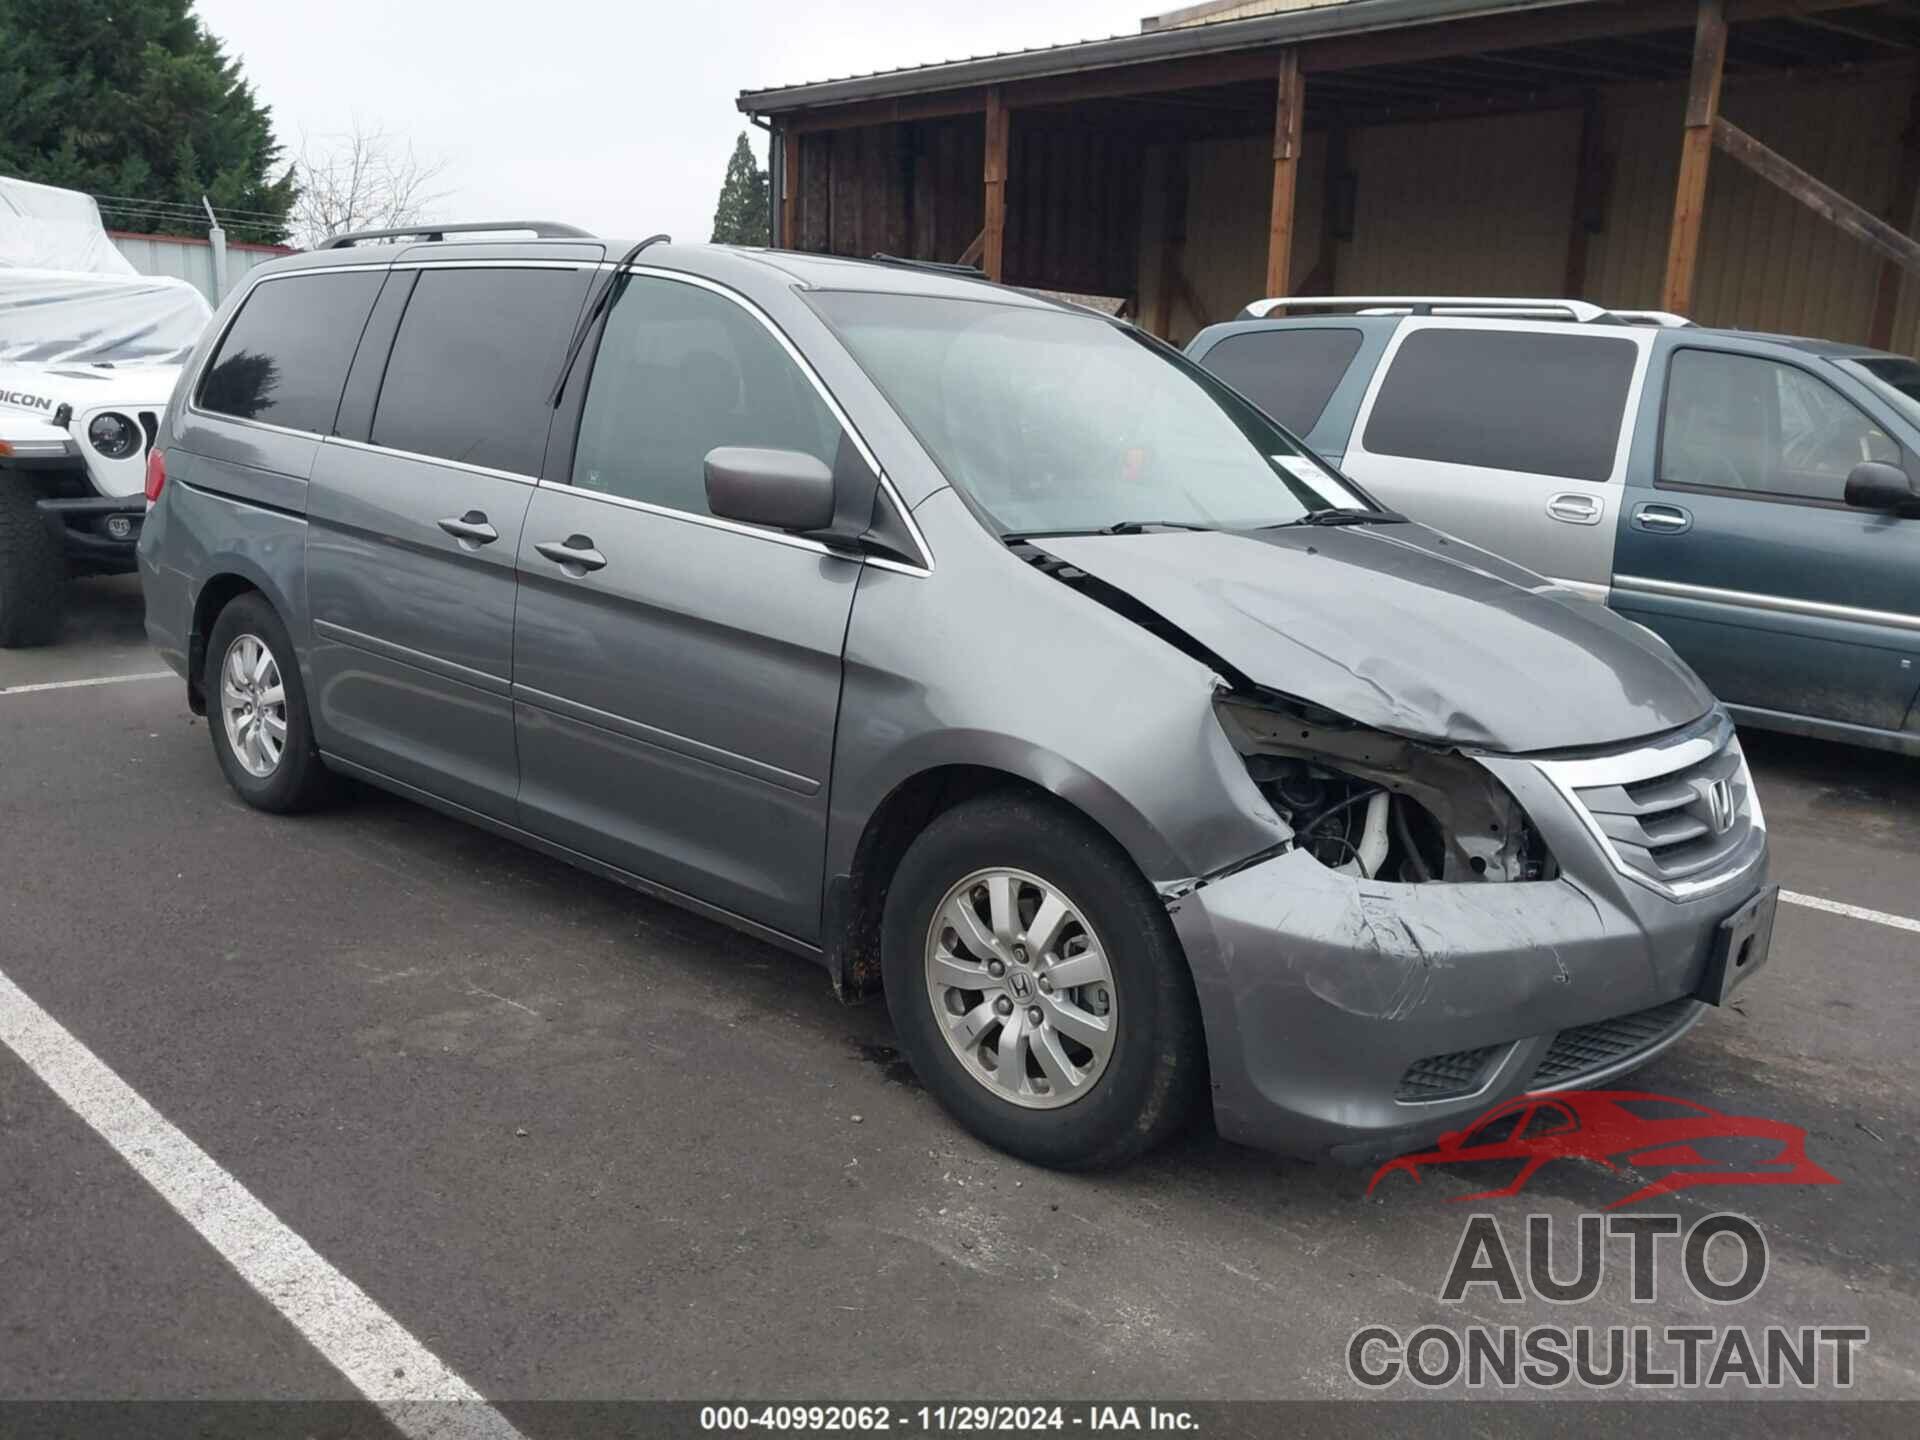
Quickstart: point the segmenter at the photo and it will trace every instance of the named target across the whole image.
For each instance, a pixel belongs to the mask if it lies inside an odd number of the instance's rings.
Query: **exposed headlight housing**
[[[98,453],[109,460],[121,460],[133,455],[140,447],[143,437],[141,427],[130,417],[114,412],[106,412],[97,416],[89,423],[87,433],[89,442]]]
[[[1246,696],[1226,692],[1216,698],[1216,713],[1262,794],[1294,831],[1295,843],[1331,869],[1373,880],[1411,883],[1540,880],[1558,874],[1553,858],[1523,810],[1489,770],[1458,752],[1377,731],[1280,696]]]

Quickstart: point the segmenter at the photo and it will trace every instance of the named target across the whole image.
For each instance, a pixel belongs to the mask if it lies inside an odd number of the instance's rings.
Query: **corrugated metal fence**
[[[149,235],[110,230],[109,235],[117,248],[140,273],[185,279],[217,306],[225,295],[216,292],[214,255],[211,243],[205,237]],[[251,269],[293,251],[289,248],[228,241],[226,245],[226,292],[230,293]]]

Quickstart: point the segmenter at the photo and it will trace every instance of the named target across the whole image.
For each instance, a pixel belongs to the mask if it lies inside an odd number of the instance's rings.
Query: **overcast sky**
[[[570,221],[616,237],[665,230],[681,240],[708,240],[719,186],[737,134],[747,128],[764,162],[766,138],[734,108],[738,91],[1030,46],[1137,31],[1140,17],[1162,6],[1122,0],[842,0],[678,0],[672,4],[630,0],[330,0],[318,6],[275,0],[196,0],[201,18],[243,65],[289,151],[359,125],[411,139],[418,156],[445,161],[434,219],[543,218]]]

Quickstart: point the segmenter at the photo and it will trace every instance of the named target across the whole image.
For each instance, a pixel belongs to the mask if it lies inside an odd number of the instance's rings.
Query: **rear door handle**
[[[604,568],[608,563],[606,557],[594,548],[591,538],[581,534],[574,534],[562,542],[537,542],[533,547],[539,554],[576,576]]]
[[[1650,503],[1641,505],[1634,511],[1633,522],[1638,529],[1659,533],[1682,533],[1691,527],[1691,515],[1687,510],[1674,505]]]
[[[471,510],[457,518],[447,518],[437,521],[439,528],[462,543],[465,548],[474,548],[495,542],[499,537],[497,530],[489,523],[485,513],[477,510]]]
[[[1562,492],[1548,498],[1546,508],[1549,516],[1565,523],[1591,526],[1599,523],[1604,513],[1604,504],[1600,499],[1583,492]]]

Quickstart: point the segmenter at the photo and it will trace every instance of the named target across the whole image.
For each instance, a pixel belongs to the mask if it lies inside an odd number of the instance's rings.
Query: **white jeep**
[[[204,297],[186,281],[137,275],[109,242],[90,197],[0,177],[0,648],[48,643],[59,633],[67,576],[130,572],[145,510],[145,464],[176,378],[211,314]]]

